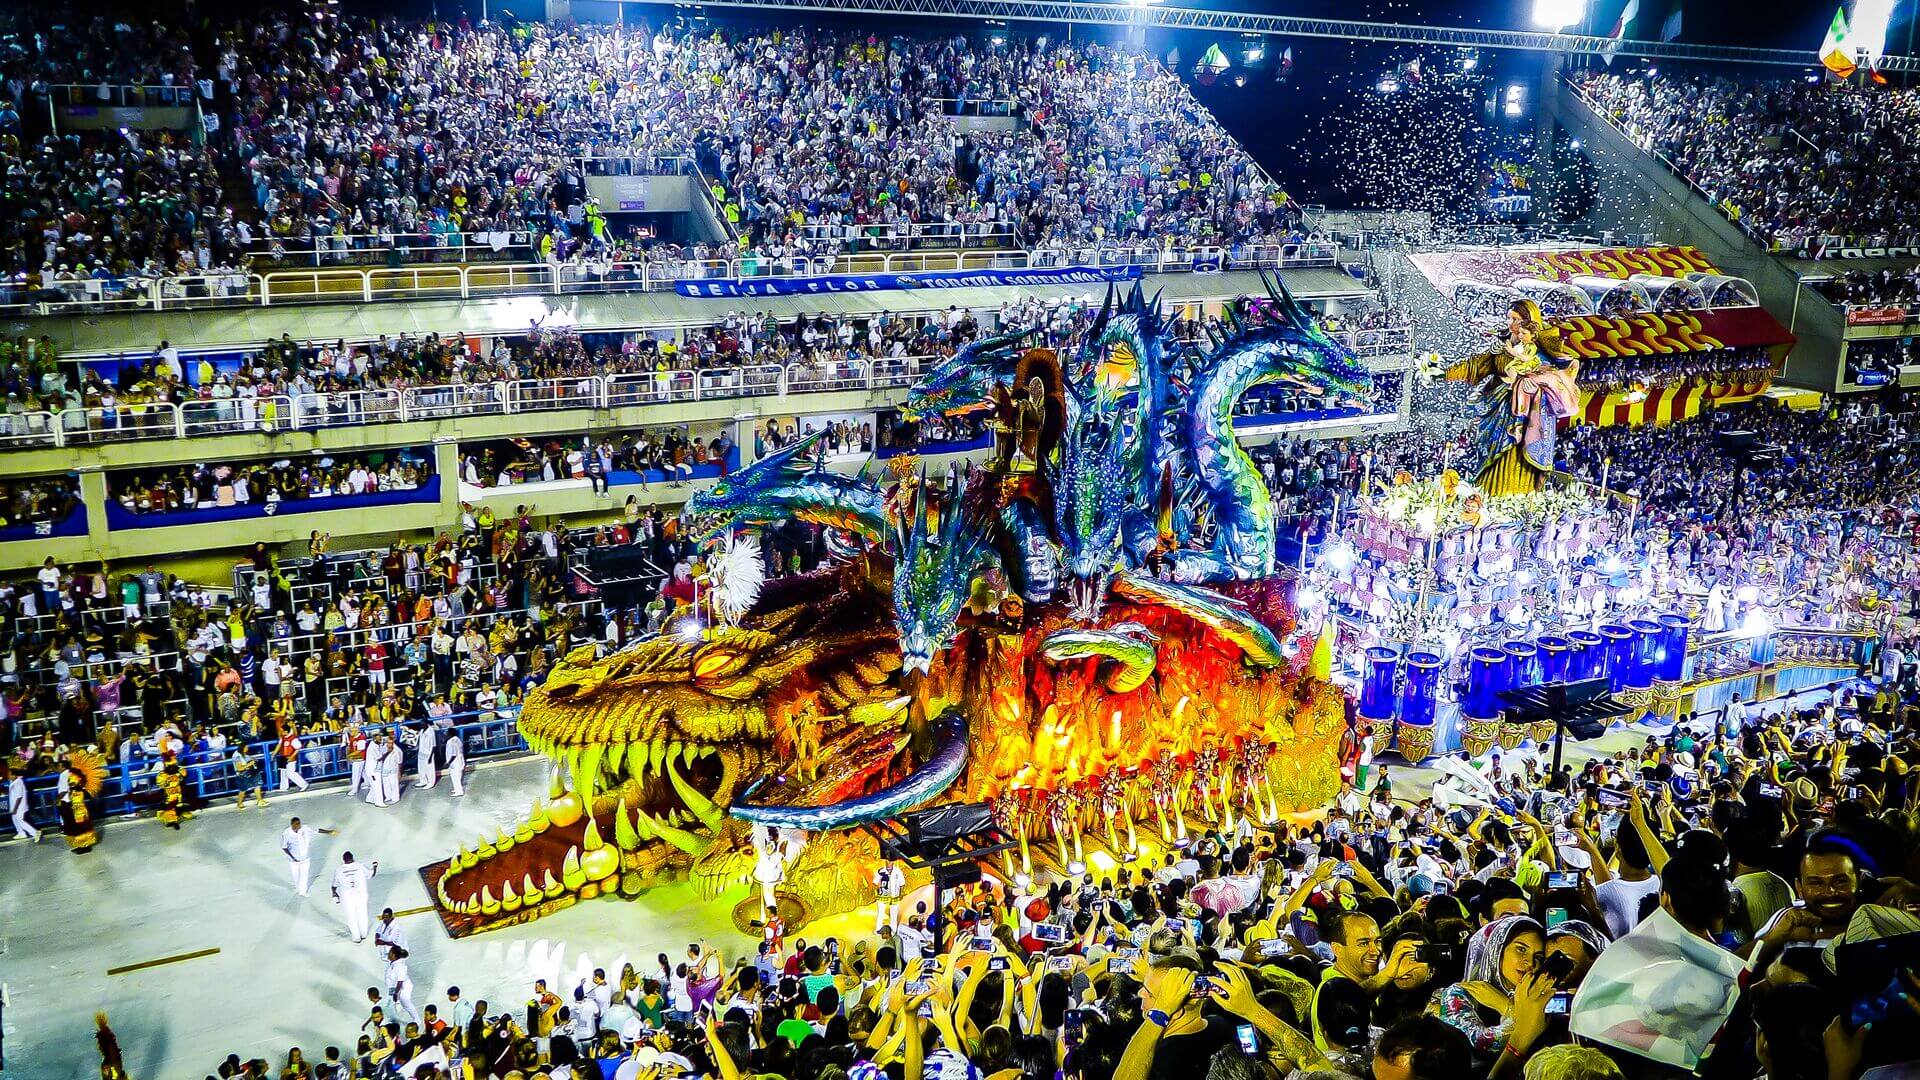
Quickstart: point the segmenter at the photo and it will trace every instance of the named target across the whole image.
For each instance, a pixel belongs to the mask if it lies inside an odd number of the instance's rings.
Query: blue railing
[[[255,775],[263,792],[275,792],[281,781],[281,763],[272,753],[277,741],[265,740],[247,744],[246,754],[260,768],[243,782],[231,763],[231,751],[216,759],[195,761],[192,752],[182,757],[189,801],[206,807],[255,787]],[[145,757],[110,765],[103,789],[91,804],[96,818],[126,818],[155,809],[155,778],[160,766],[159,758]],[[469,759],[527,752],[529,748],[517,729],[517,710],[499,712],[494,720],[460,722],[463,717],[478,717],[478,713],[456,714],[454,727],[463,740],[464,756]],[[329,741],[321,745],[305,738],[299,756],[299,775],[311,784],[345,780],[351,776],[350,764],[336,738],[328,734]],[[55,795],[59,772],[27,778],[28,820],[36,827],[57,832],[60,826]],[[382,730],[398,730],[401,725],[367,725],[363,729],[370,737]],[[13,836],[11,820],[0,814],[0,835]],[[408,763],[417,764],[412,748],[408,748]]]

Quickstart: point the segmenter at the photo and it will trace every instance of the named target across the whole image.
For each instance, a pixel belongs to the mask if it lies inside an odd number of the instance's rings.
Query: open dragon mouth
[[[664,739],[641,743],[556,747],[533,735],[529,741],[573,777],[571,792],[557,784],[515,827],[502,829],[424,871],[451,930],[459,935],[524,922],[579,901],[618,891],[630,896],[665,876],[680,876],[723,841],[739,842],[746,828],[727,819],[726,808],[744,776],[761,764],[758,747],[739,744],[717,746]],[[736,872],[714,886],[731,884]]]

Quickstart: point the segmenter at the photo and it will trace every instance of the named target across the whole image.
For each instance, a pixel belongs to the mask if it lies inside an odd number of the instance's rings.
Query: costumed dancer
[[[785,860],[780,843],[771,827],[757,823],[752,828],[752,841],[755,852],[755,861],[753,875],[760,887],[763,906],[771,912],[777,908],[775,888],[784,876]]]
[[[109,1025],[106,1013],[96,1012],[96,1043],[101,1059],[99,1073],[101,1080],[128,1080],[128,1075],[124,1067],[121,1051],[116,1036]]]
[[[73,854],[82,855],[91,851],[99,840],[91,802],[102,790],[106,774],[106,762],[98,755],[84,750],[69,754],[67,766],[57,786],[57,794],[62,830]]]
[[[179,831],[183,820],[192,815],[186,806],[184,787],[184,772],[170,753],[156,779],[156,786],[161,796],[161,802],[156,817],[165,826]]]
[[[900,916],[901,899],[904,889],[905,871],[889,859],[881,863],[875,872],[874,883],[876,894],[876,913],[875,932],[894,923]]]
[[[1169,844],[1186,836],[1183,817],[1178,805],[1180,771],[1178,761],[1170,748],[1163,748],[1151,765],[1149,785],[1150,794],[1158,816],[1162,840]]]
[[[1478,381],[1476,392],[1482,403],[1482,414],[1474,444],[1478,457],[1475,484],[1489,496],[1537,491],[1553,468],[1558,422],[1578,415],[1580,396],[1577,384],[1578,360],[1565,346],[1557,330],[1547,325],[1539,304],[1523,298],[1512,305],[1501,351],[1473,357],[1454,368],[1450,375]]]
[[[1218,748],[1209,745],[1201,748],[1195,755],[1192,767],[1191,789],[1201,797],[1205,820],[1211,823],[1217,821],[1213,797],[1219,760]]]

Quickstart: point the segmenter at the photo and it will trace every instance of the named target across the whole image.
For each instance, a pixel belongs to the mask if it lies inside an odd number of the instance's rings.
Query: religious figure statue
[[[1471,359],[1463,365],[1468,377],[1480,380],[1476,392],[1483,410],[1475,444],[1480,459],[1475,483],[1490,496],[1537,490],[1553,467],[1558,422],[1577,414],[1581,398],[1577,387],[1578,361],[1565,347],[1557,330],[1546,324],[1539,305],[1524,298],[1511,305],[1503,349]]]

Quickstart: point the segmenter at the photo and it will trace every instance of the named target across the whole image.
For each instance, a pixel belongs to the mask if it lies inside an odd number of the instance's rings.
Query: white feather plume
[[[729,624],[737,623],[757,602],[766,577],[760,543],[756,536],[740,536],[730,540],[714,567],[716,608]]]

